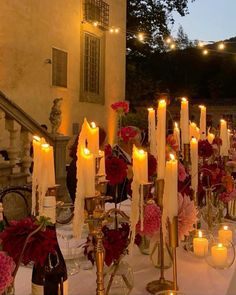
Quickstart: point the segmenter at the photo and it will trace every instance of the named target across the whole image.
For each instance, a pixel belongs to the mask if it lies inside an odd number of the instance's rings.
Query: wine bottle
[[[68,295],[68,285],[66,265],[62,254],[60,250],[56,236],[56,232],[55,234],[56,244],[55,253],[49,253],[44,265],[42,266],[38,264],[34,266],[32,276],[32,295]],[[52,230],[56,231],[55,225],[56,219],[56,212],[55,210],[56,206],[56,202],[55,195],[52,195],[53,190],[49,189],[48,195],[45,197],[43,209],[45,215],[51,219],[52,225],[46,227]]]

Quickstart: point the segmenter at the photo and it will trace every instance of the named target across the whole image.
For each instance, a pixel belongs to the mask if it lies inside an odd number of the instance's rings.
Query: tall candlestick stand
[[[184,159],[184,165],[187,170],[188,170],[191,160],[190,159],[190,144],[188,143],[189,144],[184,144],[184,149],[183,153]]]
[[[173,221],[168,220],[169,230],[169,239],[170,247],[172,248],[173,260],[173,290],[177,291],[178,290],[177,281],[177,259],[176,250],[178,246],[178,216],[174,216],[172,220]]]
[[[162,225],[163,227],[162,220],[161,219],[160,230],[160,276],[159,280],[152,281],[147,284],[146,288],[149,293],[154,294],[155,294],[160,291],[173,289],[173,282],[165,279],[164,274],[165,265],[164,264],[164,243],[165,243],[163,234],[163,230]],[[163,203],[164,183],[164,179],[158,179],[156,183],[157,201],[157,203],[163,213]]]

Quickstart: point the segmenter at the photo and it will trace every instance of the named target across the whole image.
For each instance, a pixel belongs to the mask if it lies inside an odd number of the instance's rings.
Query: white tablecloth
[[[179,289],[186,295],[236,295],[236,272],[234,273],[236,262],[229,270],[217,270],[210,267],[203,259],[199,259],[188,253],[179,247],[177,251],[178,259],[178,281]],[[134,274],[134,288],[131,293],[131,295],[149,295],[145,288],[148,282],[159,279],[159,270],[153,266],[148,255],[142,255],[136,246],[132,257],[128,257],[126,258],[132,267]],[[94,268],[90,270],[80,270],[78,274],[69,277],[69,295],[95,295],[96,283],[96,269]],[[16,279],[16,295],[30,295],[31,287],[31,279],[32,269],[21,267],[18,272]],[[172,268],[165,271],[165,278],[172,280]],[[123,207],[124,211],[129,211],[124,207]]]

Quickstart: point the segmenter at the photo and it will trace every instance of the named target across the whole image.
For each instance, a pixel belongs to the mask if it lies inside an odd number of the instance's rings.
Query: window
[[[89,92],[100,95],[99,94],[99,83],[100,61],[100,39],[89,34],[85,34],[84,55],[84,90],[85,92]]]
[[[52,85],[55,86],[67,88],[67,62],[68,56],[67,52],[54,48],[52,48]]]
[[[85,21],[92,23],[96,23],[98,27],[105,30],[108,29],[109,25],[109,6],[105,1],[101,0],[85,0],[84,5],[84,17]]]
[[[82,70],[82,94],[80,99],[81,101],[97,103],[104,103],[104,87],[103,83],[104,79],[104,75],[103,71],[104,69],[102,61],[103,61],[102,57],[103,39],[96,36],[92,34],[86,32],[84,33],[83,48],[83,56],[82,61],[83,59]]]

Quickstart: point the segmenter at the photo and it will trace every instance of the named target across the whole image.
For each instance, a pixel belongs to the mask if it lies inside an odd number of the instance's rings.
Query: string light
[[[224,50],[225,49],[225,45],[222,41],[218,46],[219,51],[220,50]]]

